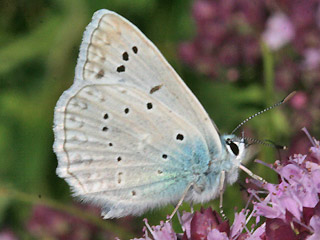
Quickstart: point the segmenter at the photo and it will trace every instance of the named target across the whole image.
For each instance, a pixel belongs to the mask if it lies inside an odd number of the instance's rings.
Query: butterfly
[[[117,218],[129,215],[140,215],[150,209],[170,204],[176,204],[185,201],[193,203],[206,202],[221,195],[225,184],[232,184],[237,180],[239,167],[252,175],[254,175],[241,164],[247,153],[247,145],[243,138],[238,138],[233,135],[220,135],[214,123],[197,99],[155,46],[138,28],[115,12],[103,9],[96,12],[84,33],[75,73],[74,83],[58,100],[54,114],[54,132],[55,136],[54,149],[58,159],[57,175],[65,179],[70,186],[74,196],[101,207],[104,218]]]

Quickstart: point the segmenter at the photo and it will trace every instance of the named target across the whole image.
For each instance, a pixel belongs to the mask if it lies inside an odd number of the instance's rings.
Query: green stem
[[[271,106],[274,102],[274,57],[272,52],[262,40],[261,44],[261,48],[263,60],[263,72],[265,88],[265,106]],[[264,121],[263,125],[267,127],[260,128],[260,135],[264,137],[264,139],[273,139],[274,130],[273,126],[272,115],[268,113]],[[269,149],[262,149],[261,154],[262,159],[267,162],[269,161],[273,162],[275,158],[275,153]],[[263,166],[261,164],[258,170],[260,174],[264,172]],[[266,178],[270,181],[270,176],[261,175]]]
[[[106,231],[111,232],[117,236],[122,239],[128,239],[134,236],[134,233],[129,232],[113,223],[109,221],[109,222],[102,220],[101,218],[94,215],[86,212],[76,207],[72,206],[68,206],[47,198],[40,198],[28,193],[26,193],[10,188],[12,189],[1,186],[0,189],[0,197],[3,196],[25,202],[33,204],[38,204],[42,205],[61,211],[66,212],[95,226],[101,229]]]
[[[274,59],[272,53],[268,47],[264,42],[261,42],[261,46],[263,61],[263,71],[265,84],[266,94],[266,100],[267,106],[271,105],[274,101],[273,97],[274,95]]]

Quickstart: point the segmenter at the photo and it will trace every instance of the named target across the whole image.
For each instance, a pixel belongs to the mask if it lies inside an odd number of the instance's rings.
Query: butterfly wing
[[[199,102],[189,89],[151,41],[136,27],[118,14],[107,10],[100,10],[95,13],[92,21],[88,26],[84,36],[80,51],[76,72],[75,82],[80,81],[99,83],[116,83],[126,85],[134,86],[139,89],[166,104],[172,110],[182,116],[198,128],[213,151],[221,152],[220,138],[208,115]]]
[[[120,16],[107,10],[101,10],[96,12],[84,35],[81,47],[73,86],[62,95],[57,104],[55,111],[55,140],[54,149],[58,157],[57,174],[67,180],[75,195],[86,201],[93,202],[103,208],[103,215],[108,218],[142,214],[146,209],[177,202],[190,182],[196,182],[198,175],[205,171],[212,154],[221,152],[221,144],[218,134],[202,106],[156,48],[136,27]]]

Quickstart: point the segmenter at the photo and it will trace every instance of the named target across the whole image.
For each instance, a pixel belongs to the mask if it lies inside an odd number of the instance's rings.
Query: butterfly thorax
[[[224,135],[220,136],[222,147],[220,152],[211,155],[211,158],[208,164],[208,167],[204,174],[200,175],[195,185],[194,189],[195,191],[192,197],[194,202],[205,202],[218,196],[219,192],[220,177],[222,172],[224,171],[226,175],[226,182],[229,184],[233,184],[237,180],[238,174],[238,168],[242,161],[245,157],[246,153],[246,144],[243,139],[239,139],[233,135]]]

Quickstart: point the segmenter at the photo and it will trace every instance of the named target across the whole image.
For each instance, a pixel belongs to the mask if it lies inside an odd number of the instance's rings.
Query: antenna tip
[[[288,150],[288,147],[286,146],[278,145],[274,145],[276,149],[283,150]]]
[[[296,91],[294,91],[290,93],[287,97],[283,99],[282,103],[284,103],[290,100],[296,93]]]

